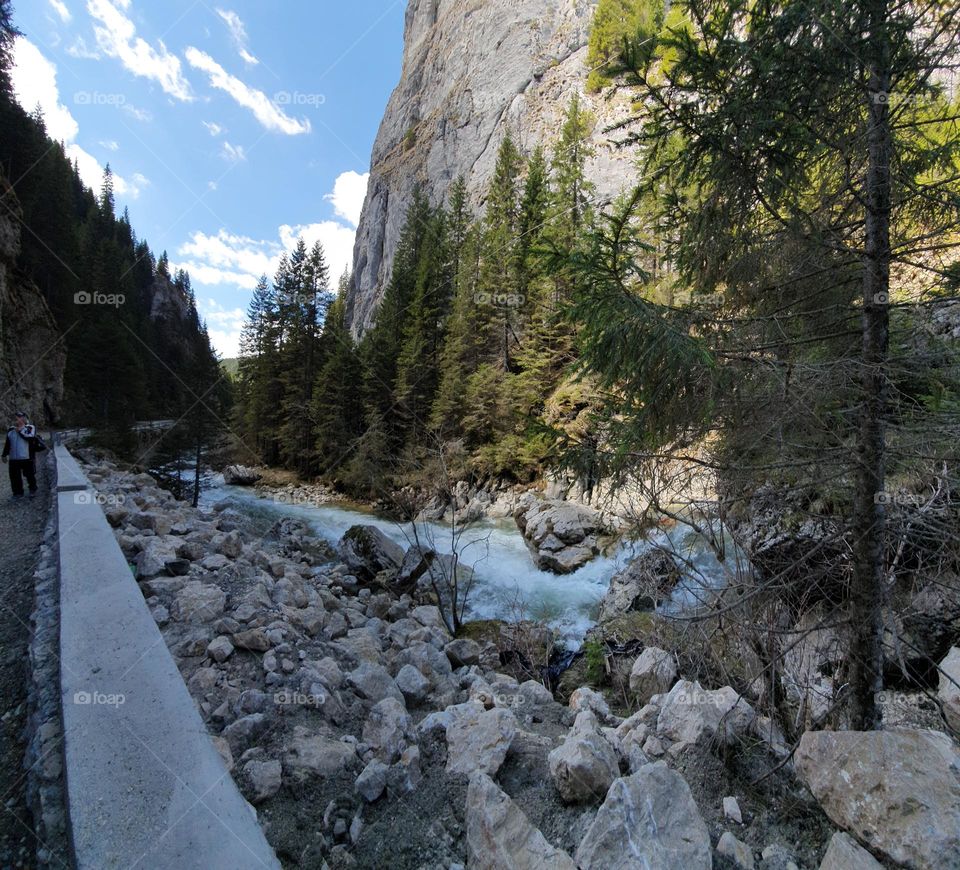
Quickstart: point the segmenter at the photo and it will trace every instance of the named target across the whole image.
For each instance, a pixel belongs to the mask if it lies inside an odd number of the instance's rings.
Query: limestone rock
[[[597,118],[590,138],[595,154],[587,161],[587,175],[596,184],[598,205],[611,201],[636,177],[633,159],[626,149],[617,149],[606,129],[630,113],[629,94],[584,94],[588,32],[595,6],[594,0],[515,0],[509,4],[466,0],[410,0],[406,20],[401,80],[391,97],[374,145],[367,194],[356,238],[352,286],[348,298],[347,319],[355,336],[370,327],[392,269],[395,251],[415,185],[421,185],[431,201],[438,203],[453,179],[464,174],[474,211],[479,205],[494,168],[497,152],[507,130],[524,129],[524,147],[553,144],[573,92],[580,93],[585,108]],[[491,62],[490,53],[496,46],[496,62]]]
[[[755,864],[753,853],[749,846],[741,841],[729,832],[724,832],[721,836],[717,845],[717,852],[729,860],[733,865],[741,870],[754,870]]]
[[[175,619],[184,622],[208,622],[220,616],[224,611],[226,604],[226,593],[216,585],[193,581],[186,584],[177,594],[174,601],[172,614]]]
[[[619,572],[611,579],[608,591],[601,600],[597,621],[603,623],[629,612],[650,611],[667,599],[681,578],[678,566],[669,554],[659,549],[653,549],[645,552],[630,562],[624,570]]]
[[[282,778],[282,767],[279,760],[261,761],[251,760],[244,765],[243,772],[249,786],[248,797],[252,804],[257,804],[274,796],[280,790]]]
[[[960,866],[960,754],[950,738],[941,732],[907,729],[882,732],[805,732],[796,754],[796,769],[831,820],[854,835],[874,851],[915,870]]]
[[[295,780],[301,782],[314,777],[326,778],[335,776],[349,769],[356,761],[356,754],[353,748],[344,742],[321,734],[315,734],[306,728],[297,726],[294,730],[293,735],[283,759],[284,771]]]
[[[373,802],[381,796],[386,787],[387,780],[388,766],[378,759],[373,759],[368,763],[355,782],[355,787],[358,793],[368,802]]]
[[[842,832],[837,832],[832,836],[827,850],[820,865],[819,870],[882,870],[880,863],[868,852],[849,836]]]
[[[939,684],[938,697],[942,706],[944,716],[949,726],[956,732],[960,732],[960,648],[955,646],[951,648],[947,655],[940,664]]]
[[[467,703],[446,708],[451,717],[446,725],[446,735],[448,747],[448,758],[446,769],[448,773],[469,775],[477,770],[494,776],[502,764],[518,730],[516,719],[509,710],[498,708],[486,710],[478,702]]]
[[[611,533],[598,512],[592,508],[570,502],[537,500],[530,504],[524,504],[516,511],[515,518],[538,568],[560,574],[572,573],[589,561],[600,552],[599,537]]]
[[[386,698],[373,706],[364,725],[362,734],[363,740],[371,746],[381,760],[389,764],[396,760],[411,739],[411,720],[402,702],[392,698]]]
[[[729,686],[713,691],[704,690],[699,683],[680,680],[667,695],[661,698],[661,708],[657,722],[657,733],[677,742],[687,744],[704,744],[715,739],[726,745],[731,745],[740,737],[748,731],[755,717],[752,707]]]
[[[707,870],[712,867],[712,851],[709,833],[683,777],[661,762],[644,767],[630,776],[617,779],[611,786],[604,802],[576,852],[575,859],[580,870]]]
[[[635,661],[630,674],[629,683],[631,691],[637,696],[641,705],[646,704],[654,694],[667,694],[679,674],[673,656],[666,651],[656,647],[647,647]]]
[[[246,486],[251,486],[258,481],[261,477],[260,473],[246,466],[240,465],[230,465],[223,469],[223,475],[225,484],[229,485]]]
[[[399,570],[404,558],[404,549],[376,527],[369,525],[354,525],[344,534],[339,545],[340,555],[352,574],[365,581],[372,581],[381,570]]]
[[[467,792],[466,813],[466,842],[469,867],[473,870],[540,870],[547,867],[551,870],[576,870],[576,866],[568,854],[550,844],[538,829],[533,826],[519,807],[485,774],[478,771],[471,775]]]
[[[574,727],[561,745],[549,753],[548,760],[550,772],[561,798],[568,803],[599,801],[605,797],[610,786],[620,773],[617,752],[596,728],[596,720],[591,712],[580,713]],[[582,717],[588,717],[592,721],[584,725]]]

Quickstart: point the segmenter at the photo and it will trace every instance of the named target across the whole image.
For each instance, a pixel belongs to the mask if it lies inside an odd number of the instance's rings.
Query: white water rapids
[[[598,603],[608,589],[610,579],[635,556],[656,545],[666,546],[690,567],[664,609],[676,610],[692,603],[703,587],[718,587],[727,580],[727,571],[698,534],[684,527],[652,532],[645,538],[623,541],[572,574],[560,575],[537,569],[513,519],[485,519],[464,529],[457,543],[461,563],[476,572],[465,611],[468,619],[538,620],[557,630],[567,647],[577,648],[595,620]],[[201,503],[206,507],[225,500],[238,512],[263,520],[292,517],[305,521],[317,536],[334,546],[351,526],[361,524],[374,525],[406,549],[414,543],[413,527],[376,516],[372,513],[334,503],[320,505],[292,504],[257,495],[252,489],[224,485],[221,481],[203,493]],[[451,526],[431,522],[417,524],[418,539],[440,553],[452,553]]]

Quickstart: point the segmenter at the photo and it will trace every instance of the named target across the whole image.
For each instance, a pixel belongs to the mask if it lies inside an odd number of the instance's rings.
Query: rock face
[[[569,502],[538,501],[518,507],[515,518],[538,568],[560,574],[573,573],[600,553],[600,538],[610,533],[598,512],[591,508]]]
[[[17,272],[16,261],[20,251],[20,206],[12,187],[0,172],[0,195],[5,207],[0,213],[0,392],[9,408],[24,409],[36,424],[48,424],[56,421],[64,389],[63,380],[66,352],[54,319],[40,290]]]
[[[859,838],[866,845],[901,865],[919,870],[960,866],[960,754],[948,736],[940,732],[920,730],[900,730],[883,732],[805,732],[796,755],[796,769],[831,820]]]
[[[352,288],[348,300],[347,318],[356,336],[373,324],[376,309],[391,272],[396,247],[415,184],[420,184],[435,204],[458,175],[464,175],[476,211],[493,171],[497,151],[507,131],[515,133],[523,150],[554,142],[572,93],[579,92],[596,119],[592,140],[596,153],[587,166],[599,202],[612,200],[636,173],[628,150],[617,150],[604,130],[630,113],[629,98],[617,95],[585,95],[587,39],[596,0],[409,0],[406,17],[402,77],[390,100],[373,149],[370,180],[356,239]]]
[[[544,867],[553,870],[575,870],[576,865],[566,853],[548,843],[540,831],[532,825],[519,807],[485,774],[478,772],[471,776],[467,793],[466,818],[466,836],[469,867],[473,870],[539,870]]]
[[[882,870],[881,865],[865,850],[850,837],[842,832],[838,832],[833,835],[822,861],[819,870]]]
[[[580,870],[708,870],[713,866],[710,835],[683,777],[661,762],[643,767],[631,776],[617,779],[611,786],[604,802],[578,848],[575,858]]]
[[[561,745],[549,753],[548,760],[551,775],[563,800],[568,803],[592,801],[598,801],[604,798],[610,785],[620,775],[617,753],[598,730],[596,717],[591,711],[579,713],[574,727]]]

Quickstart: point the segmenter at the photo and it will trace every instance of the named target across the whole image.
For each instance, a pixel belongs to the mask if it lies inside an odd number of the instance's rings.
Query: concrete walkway
[[[76,865],[80,870],[118,868],[233,870],[280,867],[249,805],[241,796],[212,743],[186,687],[86,479],[65,447],[57,446],[61,579],[61,678],[68,807]]]

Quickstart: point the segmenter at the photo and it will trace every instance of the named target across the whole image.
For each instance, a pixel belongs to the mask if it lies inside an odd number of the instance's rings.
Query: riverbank
[[[875,830],[916,841],[920,825],[928,854],[960,856],[951,814],[960,812],[960,784],[948,787],[941,771],[920,763],[924,748],[960,757],[946,736],[908,728],[895,768],[887,768],[883,751],[872,756],[877,774],[926,808],[905,817],[896,805],[867,807],[831,797],[831,773],[843,777],[845,763],[830,746],[801,754],[795,769],[775,724],[757,713],[750,699],[724,683],[692,683],[682,657],[646,642],[632,652],[626,692],[602,694],[582,684],[561,705],[541,683],[516,672],[508,648],[483,635],[451,637],[437,608],[385,590],[377,579],[362,579],[344,556],[291,516],[265,530],[223,501],[195,511],[111,461],[95,457],[87,470],[156,620],[216,744],[285,866],[433,868],[531,866],[608,868],[639,850],[636,866],[698,867],[817,867],[827,850],[856,855],[861,864],[823,864],[828,867],[870,866],[865,852],[834,828],[852,830],[882,858],[894,853],[888,839],[866,837],[863,814]],[[649,818],[652,827],[637,839],[640,818]],[[945,866],[919,860],[913,866]]]

